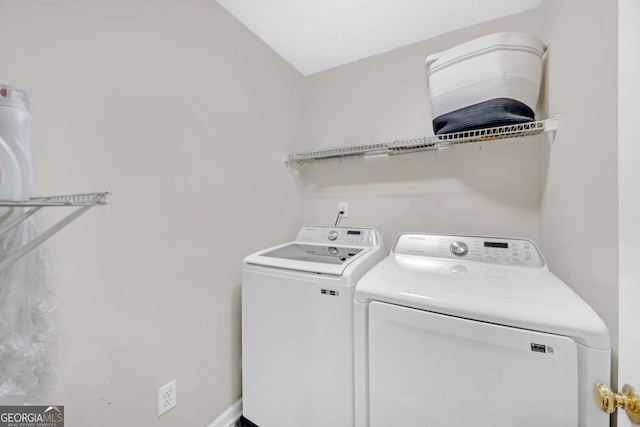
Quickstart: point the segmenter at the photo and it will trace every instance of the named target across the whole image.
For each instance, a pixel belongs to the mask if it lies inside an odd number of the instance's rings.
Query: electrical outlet
[[[160,388],[158,394],[158,416],[162,415],[169,410],[176,406],[177,393],[176,384],[176,380],[174,380]]]
[[[348,208],[348,202],[339,202],[339,206],[338,208],[339,212],[342,211],[344,212],[342,216],[343,218],[347,218],[349,217]]]

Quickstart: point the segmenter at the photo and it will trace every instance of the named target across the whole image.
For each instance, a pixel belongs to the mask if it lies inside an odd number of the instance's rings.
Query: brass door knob
[[[626,411],[627,415],[633,424],[640,424],[640,400],[636,391],[633,387],[627,384],[623,385],[622,393],[614,393],[611,388],[601,382],[594,385],[594,392],[598,405],[602,411],[610,414],[614,412],[619,408],[622,408]]]

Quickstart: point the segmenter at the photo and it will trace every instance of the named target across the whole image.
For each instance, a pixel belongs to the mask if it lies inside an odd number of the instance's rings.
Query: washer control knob
[[[329,247],[328,250],[331,255],[337,255],[339,252],[339,250],[335,247]]]
[[[450,246],[450,251],[456,256],[462,257],[468,253],[468,247],[466,243],[459,241],[455,241],[457,242],[453,242]]]
[[[327,236],[328,240],[333,241],[335,241],[338,237],[338,232],[334,230],[335,231],[330,231]]]

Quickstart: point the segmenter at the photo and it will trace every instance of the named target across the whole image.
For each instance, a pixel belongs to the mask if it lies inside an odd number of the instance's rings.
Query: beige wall
[[[252,251],[290,239],[301,224],[300,197],[291,174],[281,163],[282,155],[297,137],[300,75],[213,1],[133,0],[118,2],[101,0],[19,1],[0,0],[0,81],[25,87],[33,97],[35,194],[55,194],[109,189],[114,195],[107,207],[94,208],[54,238],[49,245],[58,301],[56,332],[57,340],[55,386],[42,402],[64,404],[69,426],[205,426],[240,396],[240,331],[239,292],[241,259]],[[157,417],[157,388],[177,378],[178,406],[161,418]]]
[[[481,150],[476,146],[461,146],[442,151],[372,159],[350,159],[305,165],[298,168],[304,197],[304,220],[308,223],[327,223],[334,220],[339,200],[349,202],[350,217],[343,224],[363,224],[379,228],[389,246],[400,231],[418,231],[522,236],[538,240],[551,269],[592,305],[609,326],[614,348],[617,342],[617,53],[617,10],[615,2],[601,1],[549,0],[539,9],[461,30],[308,77],[306,83],[310,134],[301,145],[302,149],[380,142],[432,133],[424,59],[427,55],[479,36],[498,31],[525,31],[539,35],[549,46],[545,67],[546,76],[539,114],[542,118],[560,116],[560,130],[554,135],[507,142],[485,143]]]

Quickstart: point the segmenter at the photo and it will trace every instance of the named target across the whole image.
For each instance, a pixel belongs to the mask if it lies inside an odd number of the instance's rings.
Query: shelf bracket
[[[25,210],[22,214],[3,226],[0,226],[0,237],[6,233],[15,227],[23,222],[37,212],[41,207],[32,207],[32,208]]]
[[[40,245],[72,222],[94,206],[103,205],[107,203],[108,192],[96,193],[67,196],[61,196],[33,198],[26,202],[14,203],[0,203],[0,207],[32,207],[26,210],[19,216],[10,222],[0,228],[0,236],[12,229],[30,217],[43,207],[50,206],[77,206],[77,208],[51,227],[8,256],[0,262],[0,272],[25,256]]]

